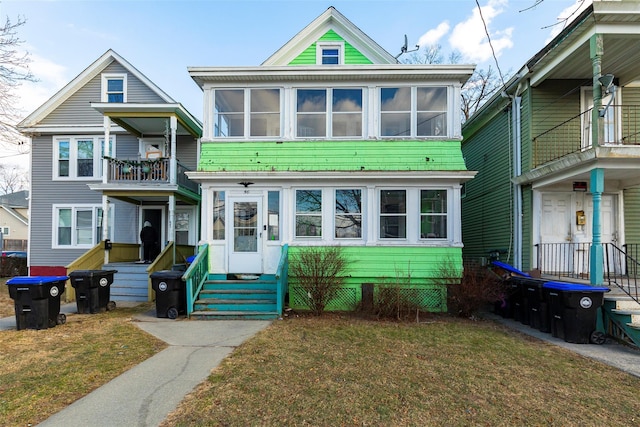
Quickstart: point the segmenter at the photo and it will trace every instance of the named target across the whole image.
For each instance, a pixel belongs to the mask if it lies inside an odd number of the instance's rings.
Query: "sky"
[[[439,44],[444,54],[457,50],[462,56],[461,63],[476,64],[477,68],[498,67],[504,75],[513,74],[566,25],[565,18],[577,16],[576,9],[585,7],[592,0],[367,0],[180,0],[0,0],[0,20],[25,18],[26,22],[19,30],[20,48],[28,52],[32,61],[30,67],[38,82],[24,84],[17,89],[19,107],[24,118],[45,102],[109,49],[113,49],[196,117],[202,120],[202,92],[188,74],[187,66],[258,66],[331,5],[392,55],[399,55],[406,35],[409,49]],[[27,146],[12,146],[0,146],[0,164],[27,170],[29,164]],[[487,31],[492,45],[487,42]]]

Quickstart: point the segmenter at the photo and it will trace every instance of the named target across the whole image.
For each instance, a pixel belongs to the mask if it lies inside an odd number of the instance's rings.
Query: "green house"
[[[421,303],[426,310],[441,311],[446,310],[446,291],[432,284],[444,262],[462,265],[461,185],[476,174],[466,168],[461,149],[460,89],[475,69],[470,65],[403,65],[331,6],[259,66],[191,67],[187,69],[204,94],[204,128],[197,171],[187,172],[190,179],[202,184],[201,241],[207,252],[208,278],[277,275],[286,254],[290,256],[307,246],[342,246],[348,259],[347,283],[330,307],[336,310],[351,310],[361,301],[361,283],[376,283],[401,277],[410,278],[411,286],[422,289]],[[290,278],[289,303],[293,308],[307,308],[306,296],[295,291],[295,278]]]

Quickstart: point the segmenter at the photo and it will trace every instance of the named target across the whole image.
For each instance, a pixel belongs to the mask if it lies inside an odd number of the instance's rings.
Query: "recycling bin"
[[[113,282],[113,278],[117,270],[76,270],[69,274],[71,281],[76,293],[76,303],[78,313],[83,314],[89,313],[93,314],[115,309],[116,305],[115,301],[110,301],[110,287]]]
[[[9,290],[10,297],[14,300],[14,305],[17,330],[28,329],[45,329],[54,327],[58,324],[63,324],[67,321],[65,314],[60,313],[60,299],[65,290],[65,283],[69,276],[18,276],[8,280],[6,284]]]
[[[573,283],[551,281],[543,285],[549,304],[550,331],[553,336],[570,343],[584,344],[593,343],[600,344],[604,342],[604,335],[596,330],[598,309],[603,305],[605,292],[610,292],[608,287],[598,287]]]
[[[526,295],[525,297],[527,302],[529,319],[529,325],[533,328],[541,331],[542,332],[550,332],[550,328],[548,302],[544,290],[543,285],[548,282],[546,280],[531,278],[524,278],[522,284]]]
[[[152,287],[156,294],[156,315],[160,318],[165,318],[176,319],[178,315],[186,313],[186,288],[185,283],[182,279],[183,272],[172,270],[164,270],[151,273]]]
[[[525,324],[544,331],[548,331],[548,321],[547,306],[543,295],[542,286],[546,280],[531,277],[531,275],[503,262],[493,260],[492,264],[497,270],[496,272],[505,278],[506,284],[510,290],[508,299],[506,304],[509,308],[509,312],[515,320]]]

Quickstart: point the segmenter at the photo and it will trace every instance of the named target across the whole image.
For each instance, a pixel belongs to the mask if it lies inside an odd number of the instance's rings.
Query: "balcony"
[[[171,163],[170,158],[164,158],[132,160],[113,158],[107,158],[108,163],[107,172],[107,182],[112,183],[135,184],[171,184],[171,175],[170,171]],[[177,167],[176,182],[179,186],[189,190],[194,193],[198,194],[198,184],[188,179],[185,173],[189,169],[178,162]]]
[[[592,108],[538,135],[533,138],[532,157],[532,164],[534,168],[574,153],[584,152],[592,148],[592,130],[591,126]],[[600,145],[634,146],[640,146],[640,105],[613,105],[606,109],[603,119],[603,139]]]

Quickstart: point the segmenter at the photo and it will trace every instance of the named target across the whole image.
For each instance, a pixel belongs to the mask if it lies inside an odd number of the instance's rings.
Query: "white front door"
[[[229,242],[229,273],[250,273],[254,274],[263,272],[262,261],[262,238],[263,234],[262,205],[262,197],[229,197],[229,214],[231,217],[228,223],[232,225],[232,233]]]
[[[617,208],[616,210],[617,197],[613,195],[602,194],[600,209],[601,213],[601,243],[604,244],[610,243],[617,244]],[[587,211],[588,225],[588,235],[592,238],[593,203],[592,199],[589,198]],[[608,264],[614,266],[615,266],[614,257],[614,253],[609,253],[609,263],[605,262],[605,271]]]
[[[565,244],[573,242],[572,231],[572,222],[573,214],[572,209],[571,194],[561,193],[544,193],[542,196],[542,211],[540,227],[540,241],[543,245],[543,249],[545,253],[541,254],[542,269],[547,272],[562,273],[573,270],[573,252],[571,246]]]

